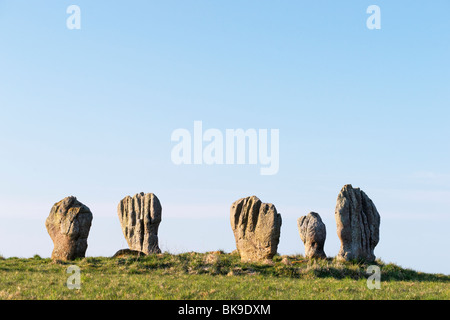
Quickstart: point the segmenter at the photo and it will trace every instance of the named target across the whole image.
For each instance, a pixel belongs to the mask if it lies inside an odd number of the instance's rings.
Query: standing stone
[[[235,238],[237,249],[241,257],[241,261],[246,262],[267,262],[273,258],[277,251],[277,247],[279,242],[280,232],[282,220],[280,215],[273,204],[262,203],[256,196],[252,196],[238,200],[231,205],[230,216],[231,225]]]
[[[88,246],[87,241],[93,217],[89,208],[77,200],[76,197],[70,196],[54,204],[48,217],[45,222],[46,228],[54,244],[52,255],[52,260],[72,260],[84,257]]]
[[[326,255],[324,251],[324,245],[326,237],[326,228],[319,214],[311,211],[308,215],[300,217],[297,221],[300,237],[303,242],[305,246],[305,256],[308,258],[326,258]]]
[[[379,241],[379,236],[380,216],[373,202],[363,191],[358,188],[354,188],[349,184],[344,186],[338,196],[335,212],[335,217],[337,225],[337,234],[341,241],[341,246],[337,258],[341,260],[363,260],[370,262],[375,261],[374,249]]]
[[[162,211],[161,205],[157,197],[152,193],[139,193],[132,197],[128,196],[121,200],[118,206],[118,214],[122,230],[130,249],[148,254],[153,253],[160,253],[161,251],[158,245],[158,228],[161,221]]]

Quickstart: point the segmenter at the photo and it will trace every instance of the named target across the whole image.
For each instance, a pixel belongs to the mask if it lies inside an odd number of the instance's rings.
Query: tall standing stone
[[[324,246],[326,238],[326,228],[319,214],[311,211],[308,215],[300,217],[297,221],[300,237],[303,242],[305,246],[305,256],[308,258],[326,258],[326,255],[324,251]]]
[[[142,252],[146,254],[155,253],[160,253],[161,251],[158,245],[158,230],[162,214],[162,208],[159,199],[152,193],[139,193],[132,197],[128,196],[121,200],[118,206],[118,214],[122,230],[130,249]]]
[[[71,196],[66,198],[53,205],[49,215],[46,220],[45,225],[48,232],[54,244],[52,255],[52,260],[72,260],[84,257],[88,246],[87,241],[93,217],[89,208],[77,200],[76,197]]]
[[[282,220],[280,215],[273,204],[263,203],[256,196],[252,196],[238,200],[232,204],[230,211],[230,217],[231,225],[235,238],[237,249],[241,257],[241,261],[248,262],[266,262],[272,259],[276,253],[279,240]]]
[[[338,196],[335,212],[335,217],[337,225],[337,234],[341,241],[341,246],[337,258],[343,260],[364,260],[370,262],[375,261],[374,249],[379,241],[380,216],[373,202],[363,191],[358,188],[354,188],[349,184],[343,187]]]

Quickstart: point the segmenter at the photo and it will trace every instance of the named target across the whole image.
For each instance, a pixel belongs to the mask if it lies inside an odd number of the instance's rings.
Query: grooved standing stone
[[[326,228],[319,214],[311,211],[308,215],[300,217],[297,221],[300,237],[303,242],[305,246],[305,256],[308,258],[326,258],[326,255],[324,251],[324,245],[326,237]]]
[[[160,253],[161,251],[158,245],[158,228],[161,221],[162,212],[162,208],[158,198],[152,193],[139,193],[132,197],[128,196],[121,200],[118,206],[118,214],[123,233],[131,250],[140,251],[146,254],[155,253]]]
[[[232,204],[230,211],[230,216],[231,226],[235,237],[237,249],[241,257],[241,261],[266,262],[272,259],[276,253],[279,240],[282,220],[280,215],[273,204],[263,203],[256,196],[252,196],[238,200]]]
[[[358,188],[354,188],[349,184],[343,187],[338,196],[335,212],[335,217],[337,225],[337,234],[341,241],[341,247],[337,257],[339,259],[348,261],[355,259],[371,262],[375,260],[374,249],[379,241],[379,236],[380,216],[373,202],[363,191]]]
[[[54,248],[51,256],[53,260],[72,260],[84,257],[88,246],[87,241],[93,217],[89,208],[77,200],[76,197],[71,196],[66,198],[53,205],[50,213],[45,222],[46,228],[54,244]]]

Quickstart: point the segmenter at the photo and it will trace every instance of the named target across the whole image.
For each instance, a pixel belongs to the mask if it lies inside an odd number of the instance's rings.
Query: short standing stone
[[[282,220],[280,215],[273,204],[263,203],[255,196],[239,199],[231,205],[230,215],[231,225],[235,238],[237,249],[241,257],[241,261],[264,262],[271,260],[276,253],[279,240]]]
[[[153,253],[160,253],[161,251],[158,245],[158,230],[162,214],[162,208],[159,199],[152,193],[139,193],[132,197],[128,196],[121,200],[118,206],[118,214],[122,230],[130,249],[148,254]]]
[[[118,251],[113,255],[113,258],[132,257],[136,257],[145,256],[145,253],[139,251],[128,249],[122,249]]]
[[[305,256],[308,258],[326,258],[326,255],[324,251],[324,246],[326,238],[326,228],[324,223],[323,223],[319,214],[314,212],[310,212],[307,216],[303,216],[298,219],[297,222],[301,240],[302,240],[305,246]]]
[[[87,241],[93,217],[89,208],[77,200],[76,197],[71,196],[65,198],[54,205],[45,223],[48,232],[54,244],[52,255],[52,260],[72,260],[84,257],[88,246]]]
[[[370,262],[375,261],[374,249],[379,241],[380,216],[373,202],[363,191],[358,188],[354,188],[349,184],[344,186],[338,196],[335,212],[335,217],[337,225],[337,234],[341,241],[341,246],[337,258],[343,260],[364,260]]]

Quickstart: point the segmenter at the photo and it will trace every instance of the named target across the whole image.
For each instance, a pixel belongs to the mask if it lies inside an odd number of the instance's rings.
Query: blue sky
[[[162,249],[170,252],[218,250],[234,251],[235,244],[229,221],[229,208],[234,200],[255,194],[263,201],[274,203],[283,218],[279,250],[281,254],[304,253],[304,248],[298,235],[295,219],[312,211],[318,212],[326,224],[328,233],[325,250],[330,257],[339,251],[334,214],[336,198],[342,186],[348,183],[361,188],[372,198],[381,215],[381,240],[374,253],[383,260],[424,271],[450,273],[449,237],[447,233],[450,219],[450,125],[450,40],[449,1],[437,0],[429,3],[405,1],[267,1],[77,1],[0,1],[0,204],[0,254],[7,256],[51,256],[52,244],[43,224],[53,204],[68,195],[74,195],[91,209],[94,215],[87,254],[107,256],[126,246],[115,208],[122,198],[142,191],[155,193],[163,205],[163,216],[159,236]],[[173,165],[170,156],[174,144],[170,139],[172,132],[180,127],[192,130],[196,120],[202,121],[204,129],[280,129],[280,171],[274,176],[260,176],[258,165]],[[373,3],[381,7],[381,31],[366,28],[367,7]],[[81,7],[81,31],[66,28],[67,8],[71,3]]]

